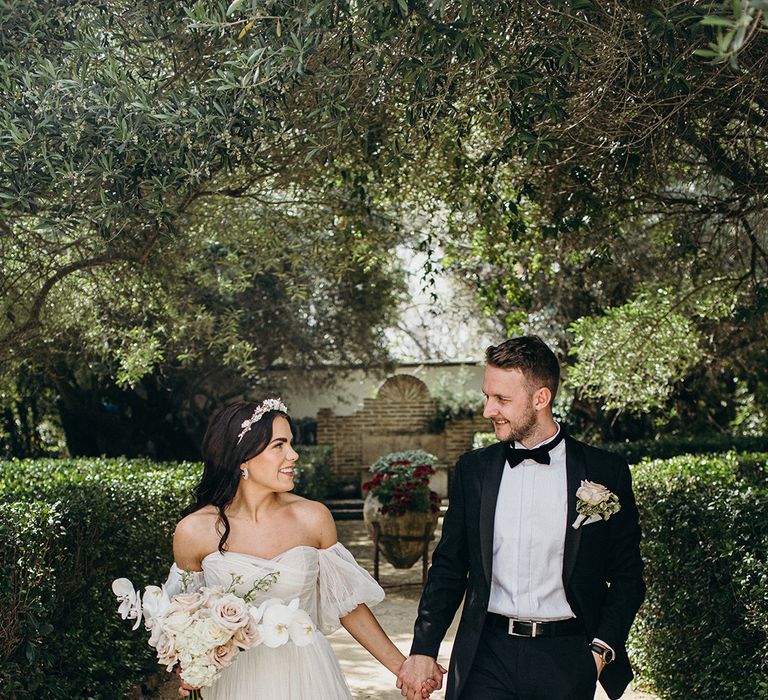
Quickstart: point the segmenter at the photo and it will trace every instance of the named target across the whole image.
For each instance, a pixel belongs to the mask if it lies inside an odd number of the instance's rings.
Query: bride
[[[309,614],[319,631],[308,646],[289,644],[272,649],[262,644],[241,653],[232,665],[225,669],[212,687],[201,689],[204,700],[348,700],[352,697],[326,636],[342,626],[395,676],[405,658],[387,636],[367,606],[382,601],[385,592],[338,541],[334,521],[325,505],[292,494],[294,470],[298,456],[292,445],[292,426],[285,407],[279,399],[268,399],[258,404],[240,401],[225,408],[212,419],[202,443],[204,471],[196,492],[196,502],[176,527],[173,544],[175,562],[165,589],[172,593],[180,591],[183,572],[194,572],[195,585],[236,585],[235,592],[246,593],[255,580],[276,573],[276,579],[263,598],[299,599],[300,606]],[[441,685],[441,678],[433,678],[421,687],[424,698]],[[182,682],[179,695],[187,696],[192,688]]]

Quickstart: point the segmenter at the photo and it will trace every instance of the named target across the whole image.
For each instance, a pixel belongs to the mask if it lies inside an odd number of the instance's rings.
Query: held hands
[[[401,695],[409,700],[416,700],[429,697],[434,690],[439,690],[442,686],[442,677],[448,671],[438,664],[434,658],[424,655],[411,655],[402,665],[399,672],[396,687],[401,690]]]

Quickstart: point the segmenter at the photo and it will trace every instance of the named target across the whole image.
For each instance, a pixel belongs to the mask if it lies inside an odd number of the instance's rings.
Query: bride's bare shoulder
[[[323,503],[291,494],[291,498],[286,503],[291,509],[293,515],[306,531],[312,540],[317,540],[316,546],[326,547],[336,543],[336,528],[331,512]]]
[[[187,515],[177,523],[174,534],[174,547],[179,546],[184,547],[188,545],[200,544],[216,536],[216,524],[219,517],[219,513],[217,508],[213,506],[207,505]]]
[[[293,494],[285,494],[285,505],[289,506],[291,510],[304,516],[313,517],[322,517],[326,515],[330,516],[330,511],[323,503]]]

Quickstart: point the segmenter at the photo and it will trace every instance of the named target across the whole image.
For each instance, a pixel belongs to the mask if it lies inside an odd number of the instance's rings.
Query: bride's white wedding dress
[[[294,547],[271,559],[241,553],[216,551],[206,556],[202,562],[202,574],[195,577],[195,584],[230,586],[234,577],[240,577],[233,590],[241,596],[250,590],[254,581],[271,573],[278,573],[277,581],[265,592],[257,595],[255,606],[268,598],[280,598],[286,603],[298,597],[300,607],[308,613],[319,629],[310,644],[300,647],[290,642],[274,649],[262,644],[239,654],[231,666],[225,669],[212,687],[201,690],[204,700],[351,700],[351,695],[338,662],[325,636],[340,628],[339,619],[362,603],[373,605],[384,599],[384,591],[366,571],[358,565],[349,551],[338,542],[325,550],[307,546]],[[181,590],[181,572],[174,564],[165,589],[172,595]]]

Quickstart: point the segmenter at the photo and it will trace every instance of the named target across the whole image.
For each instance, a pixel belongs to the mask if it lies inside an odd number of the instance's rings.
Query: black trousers
[[[527,638],[510,635],[500,628],[485,624],[475,659],[467,681],[460,695],[460,700],[593,700],[596,691],[597,669],[593,655],[589,648],[589,640],[582,634],[572,636]]]

